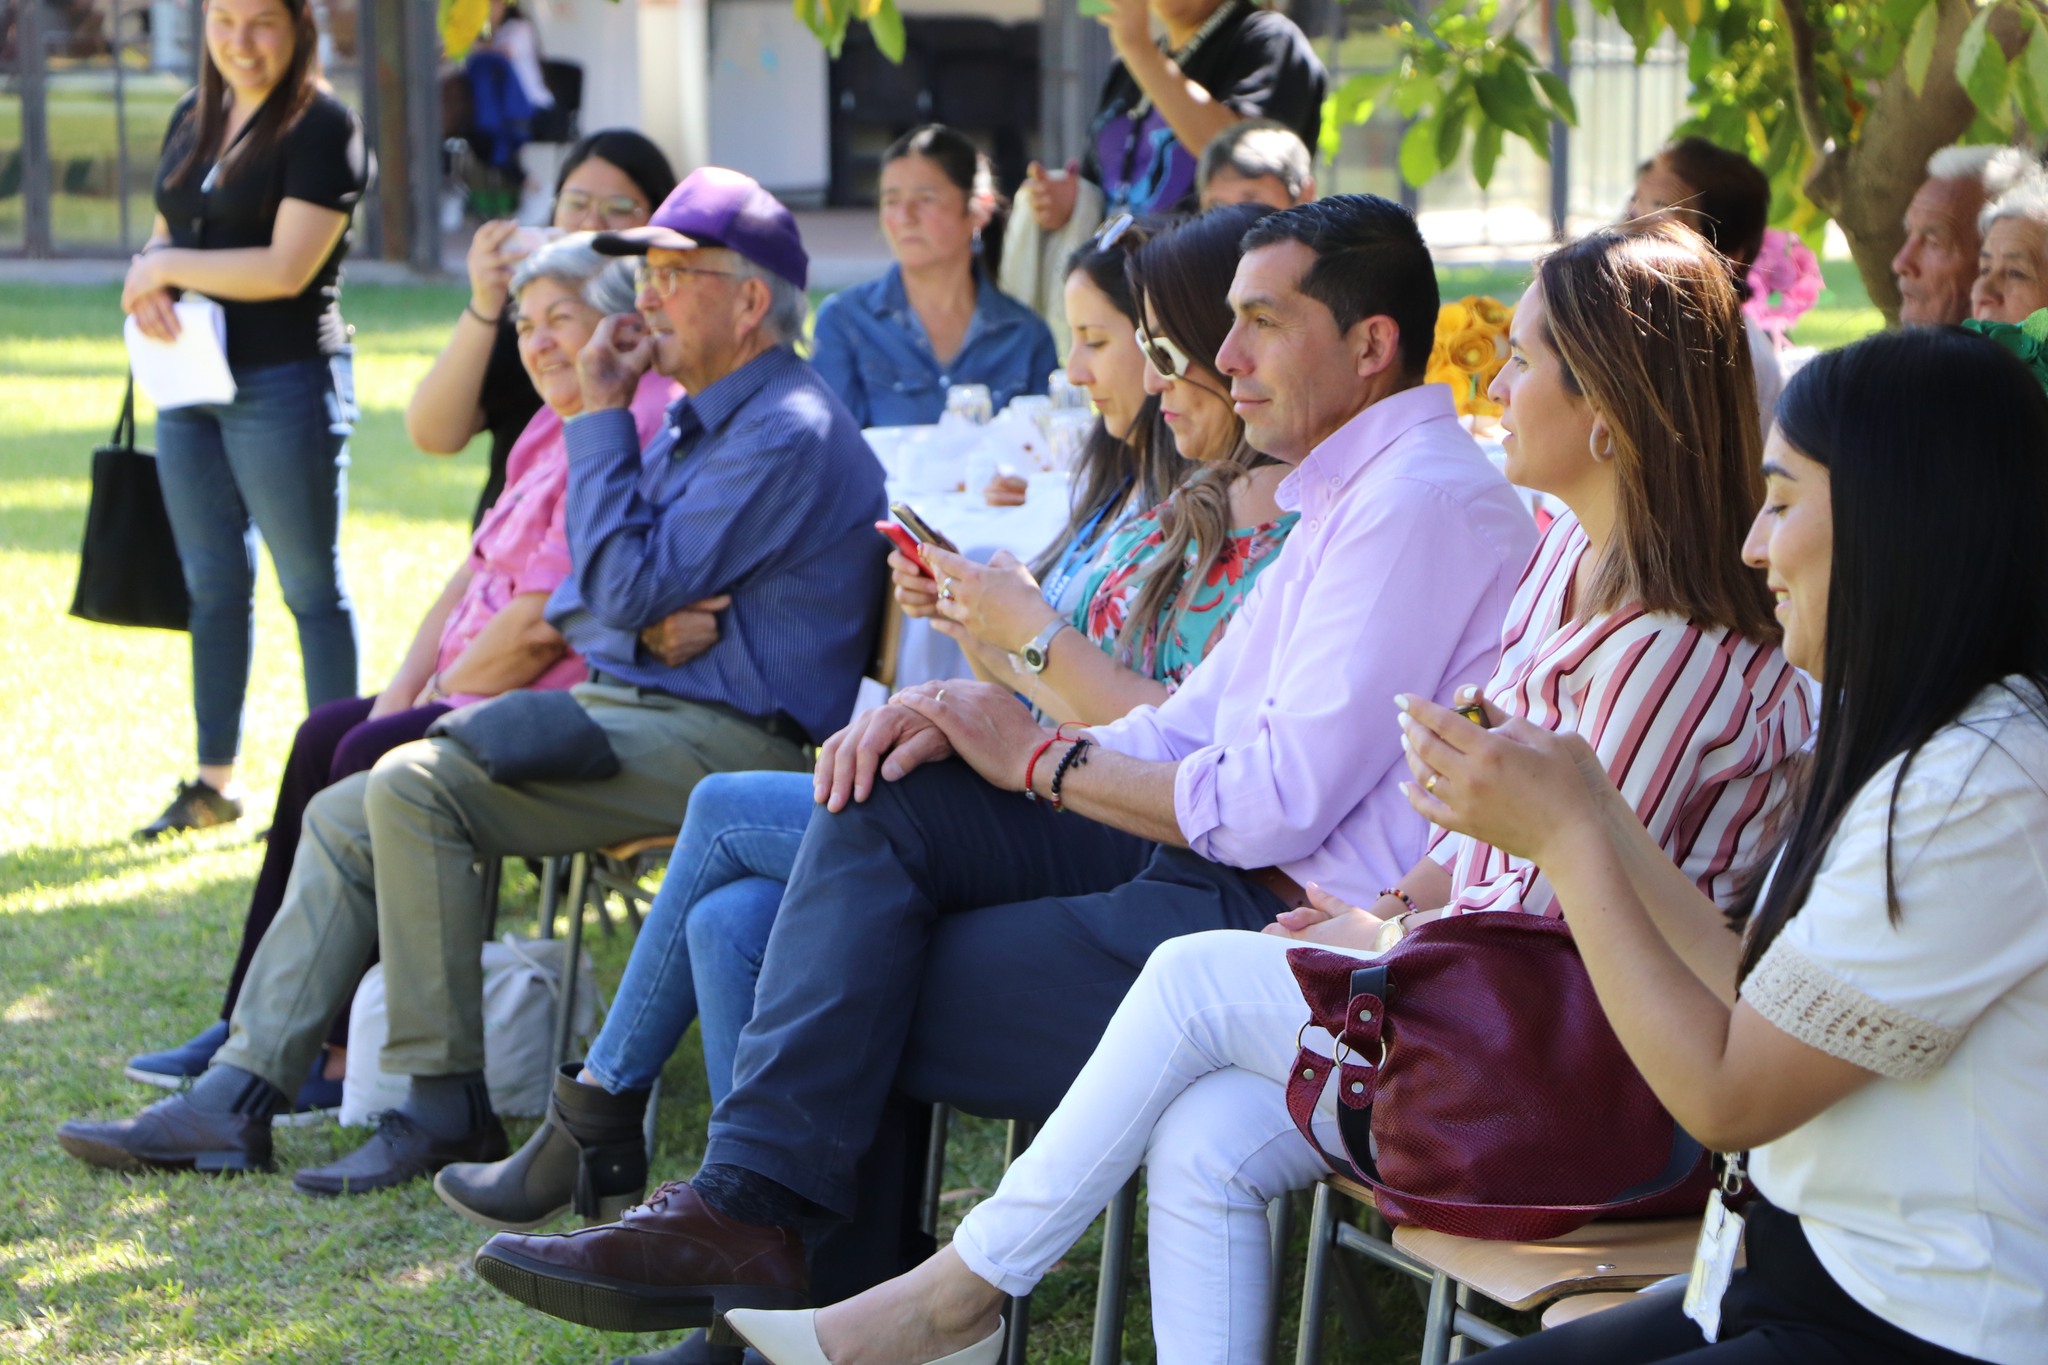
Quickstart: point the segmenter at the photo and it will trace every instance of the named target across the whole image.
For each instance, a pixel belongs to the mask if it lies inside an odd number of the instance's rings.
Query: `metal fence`
[[[1344,129],[1338,153],[1319,179],[1322,192],[1371,192],[1400,198],[1415,210],[1433,247],[1533,248],[1618,216],[1640,165],[1687,115],[1685,55],[1667,36],[1638,65],[1633,42],[1614,21],[1598,17],[1580,0],[1577,32],[1566,63],[1553,63],[1567,75],[1579,116],[1578,126],[1555,128],[1549,162],[1510,136],[1488,188],[1481,191],[1462,162],[1420,188],[1403,184],[1397,168],[1403,121],[1390,109],[1382,107],[1367,124]],[[1342,5],[1333,31],[1318,44],[1331,70],[1333,88],[1357,72],[1388,69],[1395,50],[1381,30],[1397,16],[1377,0]],[[1524,20],[1523,36],[1539,54],[1554,52],[1540,9],[1534,6]]]
[[[146,240],[154,217],[152,183],[170,112],[197,76],[200,0],[0,0],[0,254],[105,255],[133,251]],[[357,0],[315,0],[323,70],[340,99],[361,107]]]

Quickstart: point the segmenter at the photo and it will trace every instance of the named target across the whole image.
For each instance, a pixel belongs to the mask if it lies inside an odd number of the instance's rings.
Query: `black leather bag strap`
[[[110,444],[116,449],[131,450],[135,449],[135,428],[134,405],[135,385],[131,369],[128,376],[121,412]]]

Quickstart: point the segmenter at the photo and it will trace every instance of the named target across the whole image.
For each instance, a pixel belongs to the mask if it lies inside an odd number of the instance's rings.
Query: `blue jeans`
[[[615,1000],[584,1066],[612,1094],[651,1086],[694,1018],[698,1019],[710,1092],[715,1105],[730,1091],[739,1036],[753,1013],[755,984],[782,896],[815,806],[809,774],[780,772],[710,774],[694,788],[666,877],[638,935]]]
[[[342,579],[338,535],[345,500],[348,441],[356,416],[350,355],[345,354],[236,371],[237,396],[230,404],[183,407],[158,414],[158,471],[191,602],[193,692],[200,764],[228,764],[237,759],[252,650],[257,532],[270,550],[285,600],[297,623],[308,709],[357,693],[358,667],[354,612]]]

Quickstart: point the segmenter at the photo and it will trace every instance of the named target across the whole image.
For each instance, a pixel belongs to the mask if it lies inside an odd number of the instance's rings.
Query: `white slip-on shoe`
[[[760,1353],[773,1365],[831,1365],[818,1341],[815,1326],[815,1310],[785,1311],[734,1309],[727,1312],[724,1321],[752,1348]],[[1005,1325],[999,1320],[996,1330],[984,1340],[926,1365],[996,1365],[1000,1358]]]

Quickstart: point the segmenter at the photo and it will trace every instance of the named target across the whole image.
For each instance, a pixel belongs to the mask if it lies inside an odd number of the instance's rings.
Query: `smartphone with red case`
[[[915,564],[925,577],[935,579],[936,576],[923,560],[918,542],[905,528],[895,522],[880,520],[873,523],[875,529],[889,539],[903,556]]]
[[[891,504],[892,515],[919,541],[955,553],[959,553],[957,545],[948,538],[935,530],[907,503],[898,501]]]

